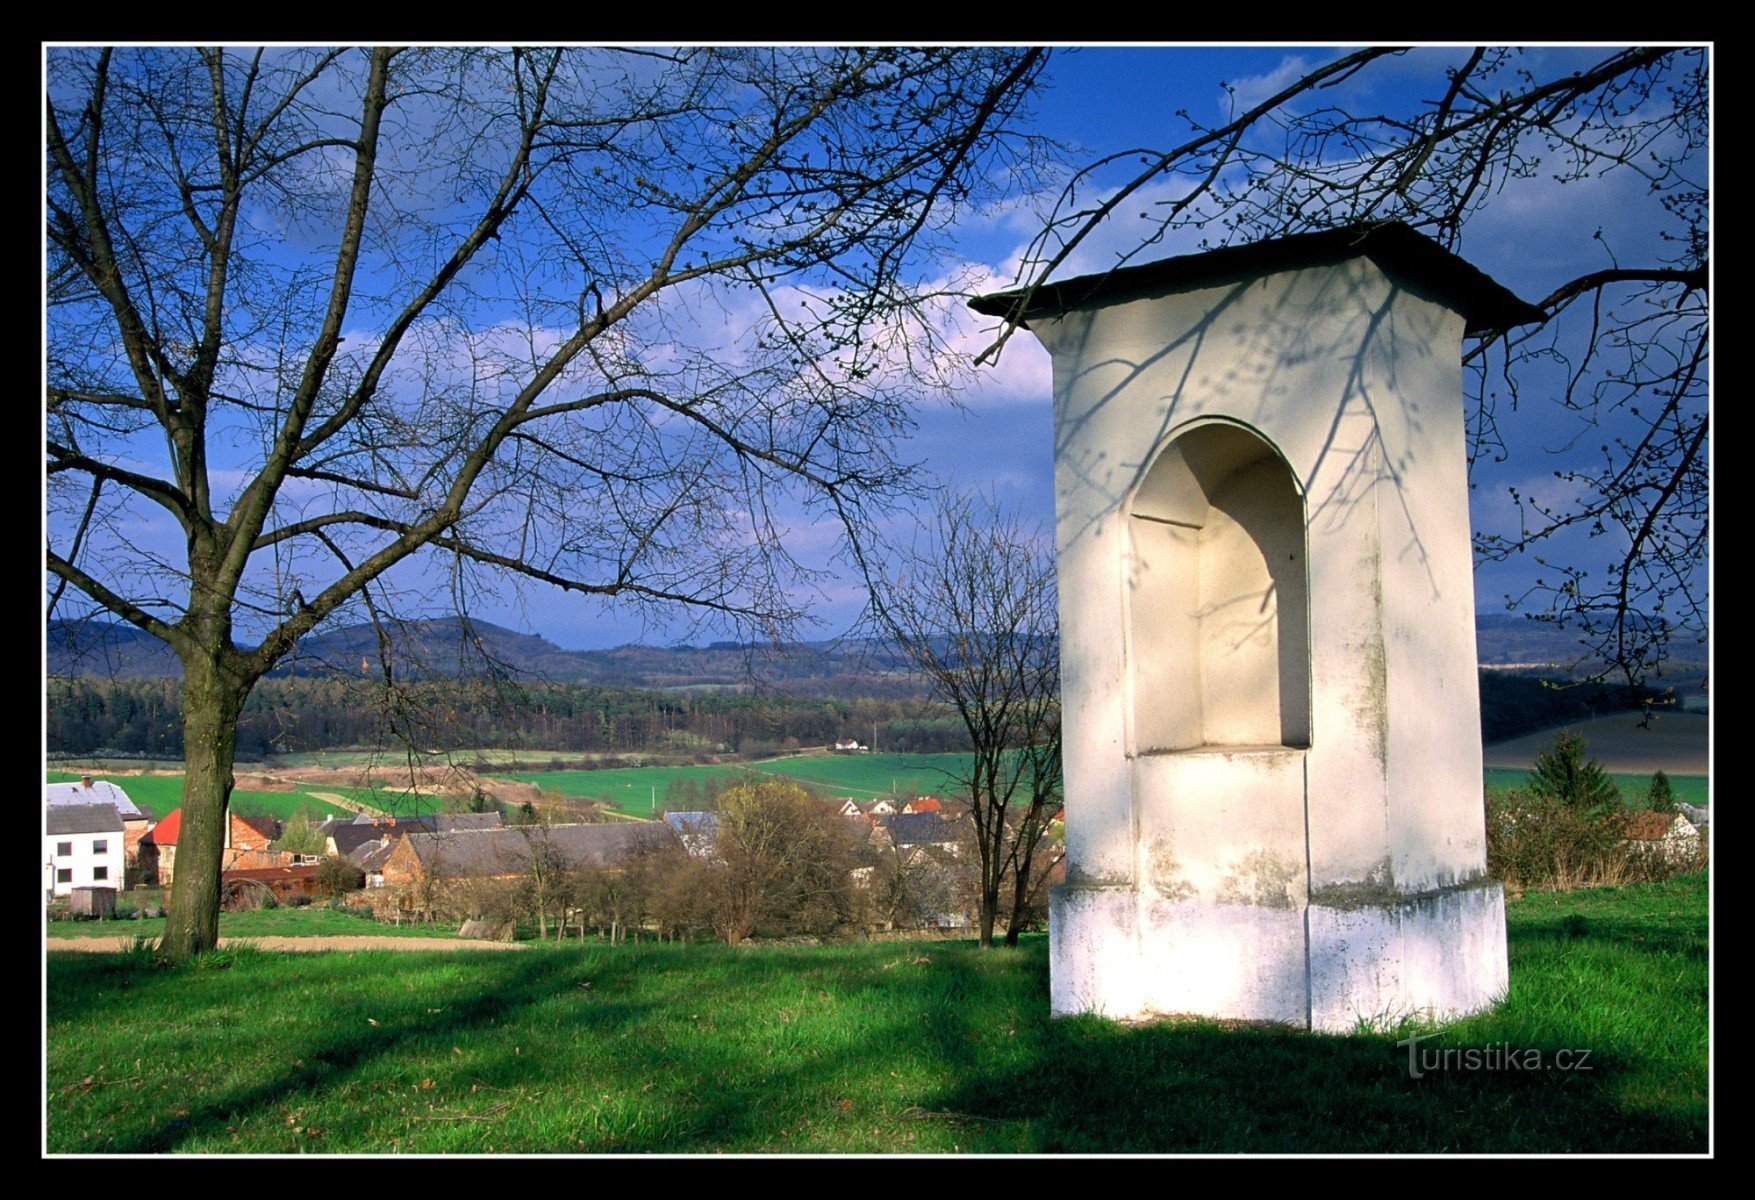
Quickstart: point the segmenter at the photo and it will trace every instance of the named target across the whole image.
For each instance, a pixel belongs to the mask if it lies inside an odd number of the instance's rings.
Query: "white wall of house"
[[[45,834],[45,891],[57,897],[69,895],[76,886],[102,886],[121,890],[124,885],[123,835],[121,831],[98,833]]]

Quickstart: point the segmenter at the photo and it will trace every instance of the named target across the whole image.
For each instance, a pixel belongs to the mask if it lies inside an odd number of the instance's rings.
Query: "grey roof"
[[[45,802],[52,807],[72,805],[110,804],[127,819],[150,819],[152,814],[135,803],[119,785],[107,780],[95,780],[90,789],[85,788],[82,781],[44,784]]]
[[[400,819],[393,824],[382,821],[370,824],[348,823],[338,825],[326,833],[325,837],[334,841],[337,854],[350,857],[356,849],[363,845],[383,840],[393,840],[399,833],[432,832],[437,828],[432,817]]]
[[[50,835],[113,833],[120,834],[124,831],[123,818],[114,805],[106,804],[62,804],[48,806],[45,830]]]
[[[1362,256],[1369,258],[1396,283],[1448,306],[1466,318],[1468,334],[1500,330],[1543,320],[1545,314],[1427,236],[1400,222],[1376,222],[1287,236],[1154,261],[1044,285],[1029,293],[1017,289],[971,299],[970,307],[985,315],[1020,319],[1059,315],[1077,307],[1117,302],[1248,281],[1269,274],[1331,264]]]
[[[380,871],[394,849],[396,839],[386,838],[380,841],[366,843],[356,848],[347,858],[362,870],[369,872]]]
[[[413,825],[423,823],[426,831],[499,827],[502,823],[501,814],[497,811],[482,813],[432,813],[419,816],[398,818],[398,823]],[[351,823],[355,825],[376,825],[384,822],[385,818],[382,814],[362,812],[353,817]]]
[[[957,837],[955,822],[943,819],[936,812],[881,816],[876,819],[897,845],[924,845],[945,844],[955,842]]]
[[[494,829],[408,834],[407,840],[424,866],[445,876],[475,876],[513,874],[524,870],[532,847],[545,843],[554,847],[566,868],[623,866],[640,854],[675,845],[676,837],[665,823],[640,821],[605,824],[580,824],[547,826],[510,826]]]
[[[501,813],[496,811],[478,813],[470,812],[437,814],[434,819],[436,831],[444,831],[497,828],[503,825]]]

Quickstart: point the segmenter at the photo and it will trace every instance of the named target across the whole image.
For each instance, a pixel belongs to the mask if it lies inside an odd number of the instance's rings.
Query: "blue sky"
[[[1243,103],[1262,97],[1343,49],[1331,47],[1206,47],[1062,48],[1054,53],[1033,128],[1068,145],[1073,163],[1135,147],[1163,149],[1187,136],[1178,109],[1208,124],[1222,121],[1231,102],[1225,83]],[[1031,337],[1012,338],[998,367],[982,370],[954,403],[941,395],[920,398],[917,429],[901,454],[952,487],[985,487],[1049,528],[1053,505],[1048,359]],[[1464,231],[1463,256],[1527,299],[1539,299],[1557,282],[1600,265],[1605,244],[1628,261],[1656,253],[1650,204],[1630,174],[1559,185],[1543,178],[1515,182]],[[474,601],[476,616],[546,636],[564,647],[597,648],[634,641],[707,640],[713,631],[651,626],[640,614],[528,583]],[[1573,444],[1577,429],[1562,413],[1538,401],[1521,405],[1507,429],[1516,452],[1506,463],[1478,465],[1472,515],[1477,528],[1500,528],[1513,514],[1504,499],[1507,484],[1552,493],[1554,469],[1582,451]],[[970,215],[949,239],[964,262],[981,266],[1001,285],[1036,226],[1043,196],[1020,196],[1003,209]],[[1347,99],[1404,109],[1443,88],[1442,63],[1460,60],[1467,50],[1425,46],[1349,85]],[[1142,226],[1125,215],[1095,235],[1059,274],[1063,277],[1103,268],[1137,244]],[[863,592],[844,571],[812,598],[817,637],[845,631],[863,606]],[[1503,594],[1522,591],[1539,568],[1527,562],[1481,567],[1477,572],[1478,609],[1501,610]],[[1555,48],[1532,50],[1538,70],[1569,69],[1601,58],[1602,49]],[[833,539],[801,521],[788,539],[805,562],[821,562]],[[154,516],[133,531],[142,544],[175,545],[174,530]],[[973,352],[983,346],[980,320],[968,318],[957,344]],[[1195,247],[1170,241],[1144,255],[1153,258]],[[401,583],[418,588],[425,582],[401,570]],[[1601,227],[1606,237],[1599,242],[1580,231]],[[1560,553],[1596,552],[1578,543]]]

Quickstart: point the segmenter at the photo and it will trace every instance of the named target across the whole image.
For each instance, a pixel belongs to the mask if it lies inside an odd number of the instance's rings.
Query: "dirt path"
[[[404,951],[487,950],[519,950],[524,948],[523,944],[471,939],[409,936],[331,935],[327,936],[268,936],[237,938],[220,937],[219,946],[242,944],[254,946],[262,950],[306,952],[380,950]],[[45,941],[49,952],[64,951],[110,953],[130,950],[133,937],[105,937],[50,938]]]
[[[384,815],[380,810],[364,804],[337,793],[313,791],[307,791],[307,794],[316,799],[353,812],[380,816]]]

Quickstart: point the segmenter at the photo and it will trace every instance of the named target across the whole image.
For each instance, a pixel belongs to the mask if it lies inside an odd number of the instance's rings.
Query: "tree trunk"
[[[217,943],[221,877],[228,821],[229,798],[232,790],[238,716],[253,683],[226,669],[222,651],[213,654],[189,653],[183,661],[185,771],[175,869],[159,956],[174,962],[214,949]]]
[[[992,948],[993,938],[998,899],[996,890],[991,891],[984,888],[980,903],[979,920],[979,947],[984,948]]]

